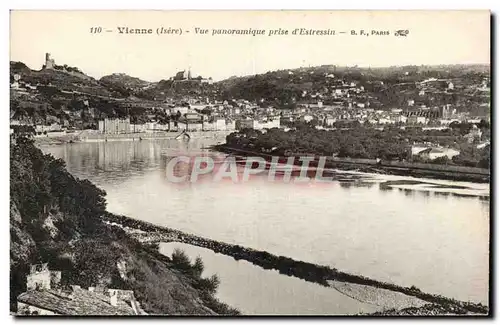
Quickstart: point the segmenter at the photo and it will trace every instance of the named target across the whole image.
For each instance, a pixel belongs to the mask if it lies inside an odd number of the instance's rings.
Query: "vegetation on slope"
[[[154,247],[145,247],[119,229],[101,222],[101,216],[106,213],[105,192],[96,187],[90,181],[77,179],[66,170],[64,162],[49,155],[44,155],[33,143],[31,139],[20,136],[11,142],[10,164],[11,196],[10,200],[11,264],[11,310],[16,311],[16,297],[26,289],[26,277],[30,264],[47,262],[52,270],[62,270],[62,284],[75,284],[83,287],[102,286],[133,290],[146,312],[154,314],[236,314],[237,311],[217,301],[214,296],[218,282],[216,278],[202,278],[200,270],[204,268],[200,261],[188,265],[184,262],[181,266],[173,260],[160,254]]]
[[[242,98],[280,107],[294,108],[301,101],[307,101],[315,99],[315,94],[320,93],[327,94],[332,87],[353,82],[364,87],[366,99],[370,98],[371,108],[387,108],[404,106],[408,99],[418,98],[423,102],[439,106],[453,102],[459,109],[475,110],[479,109],[479,104],[483,99],[477,96],[469,96],[468,90],[463,93],[435,93],[431,96],[427,95],[421,97],[415,84],[429,78],[443,79],[459,79],[461,85],[466,88],[471,85],[480,83],[482,79],[489,76],[489,65],[408,66],[379,68],[343,67],[331,65],[324,65],[320,66],[272,71],[262,74],[240,77],[232,77],[218,83],[225,99]],[[443,82],[438,88],[442,90],[446,89],[447,83]],[[324,104],[329,104],[328,100],[324,100]],[[333,78],[325,77],[333,74]]]
[[[416,128],[408,128],[404,130],[397,127],[388,127],[383,130],[356,125],[347,129],[319,130],[308,124],[301,124],[296,129],[286,132],[279,129],[271,129],[266,132],[250,129],[246,129],[232,133],[226,137],[226,143],[230,147],[255,151],[259,152],[263,151],[284,156],[286,152],[310,154],[353,158],[395,160],[410,160],[415,158],[411,156],[411,147],[413,143],[431,142],[447,146],[455,147],[460,150],[460,154],[450,159],[439,158],[432,161],[433,163],[452,164],[474,167],[489,168],[490,160],[490,146],[488,145],[481,149],[476,148],[477,144],[469,144],[463,138],[460,130],[430,130],[426,131]]]

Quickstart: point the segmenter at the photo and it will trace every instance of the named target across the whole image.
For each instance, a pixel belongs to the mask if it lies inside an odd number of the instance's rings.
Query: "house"
[[[26,284],[28,290],[17,297],[17,315],[94,315],[98,316],[111,315],[146,315],[135,298],[134,292],[130,290],[111,289],[90,287],[86,290],[77,285],[61,286],[61,271],[53,271],[49,270],[47,263],[30,265],[30,273],[28,274]]]
[[[181,115],[188,113],[189,109],[189,107],[185,106],[176,106],[176,107],[172,109],[172,113],[173,115],[178,114],[179,111]]]
[[[17,315],[62,315],[85,316],[91,316],[146,315],[133,295],[131,290],[129,295],[120,295],[115,291],[111,290],[101,293],[83,289],[78,286],[72,286],[65,289],[29,290],[19,295],[17,299],[18,303]],[[126,300],[126,296],[131,296],[132,299]]]
[[[451,159],[455,156],[460,154],[460,152],[456,150],[451,148],[447,148],[425,147],[414,146],[413,148],[412,146],[412,155],[414,155],[419,156],[421,159],[426,160],[433,160],[437,158],[444,157]]]
[[[428,120],[425,116],[422,116],[412,115],[407,118],[407,123],[410,124],[427,124]]]
[[[406,123],[408,119],[406,116],[398,114],[394,114],[390,116],[392,122],[395,123]]]
[[[391,119],[383,117],[382,117],[378,119],[378,124],[391,124],[395,122],[391,120]]]
[[[333,95],[341,95],[343,94],[343,90],[338,88],[334,90]]]
[[[254,129],[255,127],[258,123],[256,120],[252,119],[241,119],[236,121],[236,128],[237,130],[241,130],[246,128],[250,128]]]
[[[61,278],[61,271],[49,271],[47,263],[43,264],[36,264],[30,266],[30,272],[27,277],[26,285],[28,290],[36,290],[49,289],[53,287],[57,287],[59,285]]]
[[[226,122],[225,118],[218,117],[216,118],[211,118],[209,122],[204,122],[203,125],[203,130],[206,131],[225,131],[226,129]]]
[[[184,121],[179,121],[178,124],[177,130],[196,131],[202,131],[203,129],[203,123],[199,122],[190,123],[192,122],[187,123]]]
[[[114,118],[113,119],[107,118],[103,119],[98,122],[98,128],[100,133],[111,134],[116,134],[129,133],[131,128],[130,127],[130,121],[129,117],[128,117],[124,119]]]
[[[303,121],[308,122],[312,121],[314,117],[311,115],[307,114],[300,117],[302,118],[299,118]]]
[[[234,107],[229,109],[230,114],[237,115],[239,115],[241,113],[241,109],[238,107]]]
[[[226,119],[226,130],[236,130],[236,121],[231,119]]]
[[[335,118],[331,116],[327,116],[324,120],[324,124],[328,126],[332,126],[336,121],[336,118]]]
[[[191,110],[200,110],[200,111],[207,107],[207,105],[205,104],[191,104],[190,106]]]
[[[271,118],[266,120],[266,121],[257,122],[254,126],[255,129],[265,129],[280,128],[280,119],[276,117],[276,118],[271,119]]]
[[[481,149],[485,148],[486,146],[490,145],[490,141],[489,140],[484,142],[483,142],[477,145],[476,148]]]
[[[314,103],[310,105],[309,104],[309,108],[318,109],[323,107],[323,102],[321,101],[316,102],[318,103]]]
[[[155,122],[148,122],[144,124],[145,128],[145,132],[151,133],[167,131],[169,130],[169,125],[167,124],[162,124]]]
[[[464,138],[466,138],[469,143],[473,143],[476,140],[480,140],[482,135],[482,131],[476,126],[478,125],[473,125],[473,126],[469,132],[469,133],[464,136]]]
[[[149,126],[145,123],[143,124],[130,124],[130,133],[143,133],[147,131],[148,127]]]
[[[438,120],[440,125],[448,126],[449,125],[453,122],[457,121],[458,122],[460,121],[457,119],[440,119]]]

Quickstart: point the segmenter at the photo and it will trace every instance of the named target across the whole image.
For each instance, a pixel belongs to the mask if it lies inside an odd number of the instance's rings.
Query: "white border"
[[[169,2],[150,0],[133,1],[129,0],[125,0],[118,2],[93,0],[83,1],[73,1],[69,2],[53,0],[47,0],[42,2],[34,0],[21,0],[19,1],[11,1],[9,8],[16,9],[147,9],[172,9],[176,10],[187,9],[235,9],[239,10],[258,9],[266,10],[275,9],[303,9],[312,10],[316,9],[321,10],[332,9],[343,10],[350,9],[365,10],[369,9],[380,10],[386,9],[403,10],[421,9],[438,10],[446,9],[451,10],[478,9],[490,9],[494,5],[494,1],[483,0],[467,1],[440,2],[433,0],[407,1],[400,2],[384,0],[375,1],[365,0],[337,1],[333,3],[328,3],[318,0],[299,1],[295,0],[278,0],[272,1],[266,0],[242,1],[218,0],[209,2],[200,0],[188,0],[173,2]]]
[[[4,235],[0,237],[3,242],[1,251],[3,264],[0,276],[2,287],[2,293],[0,305],[2,309],[2,315],[9,324],[14,323],[14,318],[9,315],[8,298],[9,286],[8,279],[9,267],[9,238],[7,230],[9,226],[8,214],[9,204],[8,198],[9,194],[8,171],[9,165],[7,152],[9,147],[8,137],[9,103],[8,71],[9,49],[9,9],[107,9],[171,9],[175,10],[186,9],[240,9],[310,9],[353,9],[357,10],[368,9],[380,10],[384,9],[405,10],[417,9],[436,10],[490,9],[494,13],[500,13],[499,0],[493,1],[478,0],[472,1],[451,1],[444,3],[440,3],[435,0],[405,1],[395,1],[381,0],[375,1],[365,0],[333,1],[329,3],[319,0],[304,0],[300,1],[290,0],[275,1],[263,0],[244,1],[226,0],[199,1],[187,0],[174,2],[143,0],[124,0],[106,3],[101,0],[71,1],[61,1],[49,0],[11,1],[1,1],[0,21],[2,25],[1,33],[2,43],[6,45],[1,58],[0,90],[3,105],[1,112],[3,128],[0,129],[1,133],[0,141],[2,156],[0,169],[2,182],[0,200],[2,210],[6,215],[1,219],[5,223],[4,230]],[[301,319],[300,323],[309,323],[315,319]],[[495,94],[498,94],[498,81],[495,77]],[[497,218],[494,232],[498,234],[498,226],[500,222]],[[102,323],[109,321],[108,319],[93,320],[93,322]],[[180,320],[160,319],[158,321],[176,322]],[[330,319],[335,322],[344,322],[348,319]],[[275,319],[260,319],[263,323],[272,321]],[[495,141],[498,129],[497,123],[495,122]],[[495,181],[495,193],[498,193],[498,185]],[[492,60],[498,62],[497,52]],[[497,142],[494,141],[496,153],[498,151]],[[349,321],[365,321],[361,319],[354,320],[349,318]],[[126,320],[134,323],[139,320]],[[439,321],[427,319],[427,321],[434,322]],[[495,169],[500,162],[496,161]],[[90,320],[79,320],[86,323]],[[407,320],[415,323],[418,320]],[[197,320],[182,320],[192,322]],[[496,254],[496,248],[492,253]],[[495,22],[499,22],[497,17]],[[494,41],[498,41],[496,36]],[[399,322],[403,320],[395,320]]]

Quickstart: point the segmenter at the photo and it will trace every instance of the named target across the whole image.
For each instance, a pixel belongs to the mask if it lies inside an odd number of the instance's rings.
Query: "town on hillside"
[[[489,66],[415,66],[380,68],[339,67],[331,65],[274,71],[259,75],[230,78],[216,83],[209,77],[197,76],[188,68],[158,82],[145,81],[119,72],[96,80],[75,67],[60,64],[47,52],[42,70],[32,70],[20,62],[11,62],[10,84],[11,92],[10,107],[11,133],[17,130],[31,130],[35,138],[65,138],[72,141],[118,137],[142,138],[167,136],[171,132],[230,132],[248,129],[260,130],[279,129],[285,131],[296,129],[298,125],[307,125],[319,130],[333,130],[358,125],[382,130],[388,127],[398,127],[402,129],[436,130],[465,129],[454,146],[428,142],[414,143],[413,152],[431,153],[433,159],[445,156],[451,158],[460,153],[460,142],[474,143],[481,149],[490,143],[490,83]]]

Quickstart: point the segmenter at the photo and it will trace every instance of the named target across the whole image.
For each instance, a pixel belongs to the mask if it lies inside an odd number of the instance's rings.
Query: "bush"
[[[207,293],[211,294],[215,294],[220,283],[219,277],[215,274],[208,278],[201,278],[197,280],[195,284],[196,288],[197,288]]]
[[[190,259],[185,252],[180,249],[176,248],[172,254],[172,263],[174,267],[181,270],[182,271],[187,271],[191,269],[191,263]]]
[[[204,270],[204,264],[200,256],[196,257],[195,261],[192,267],[193,273],[194,276],[200,278]]]
[[[432,160],[431,163],[434,164],[442,164],[446,165],[451,164],[454,162],[447,157],[449,156],[443,156]]]

